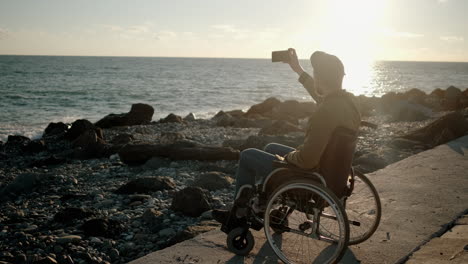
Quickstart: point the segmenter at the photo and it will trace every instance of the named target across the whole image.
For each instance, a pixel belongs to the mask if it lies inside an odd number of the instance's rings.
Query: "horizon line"
[[[113,57],[118,58],[176,58],[199,59],[261,59],[268,60],[271,58],[265,57],[214,57],[192,56],[142,56],[120,55],[65,55],[35,54],[0,54],[0,56],[19,56],[52,57],[109,57],[109,58]],[[468,61],[447,61],[439,60],[441,61],[433,60],[399,60],[379,59],[375,59],[374,62],[378,61],[389,62],[435,62],[458,63],[468,63]],[[299,60],[309,60],[309,58],[299,58]]]

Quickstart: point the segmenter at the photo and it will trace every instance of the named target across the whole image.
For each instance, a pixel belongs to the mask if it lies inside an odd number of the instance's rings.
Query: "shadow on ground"
[[[251,255],[247,256],[248,257],[234,255],[232,258],[225,262],[227,264],[242,264],[246,263],[259,264],[263,264],[282,263],[276,255],[272,249],[267,241],[265,241],[261,248],[255,256]],[[342,259],[339,263],[344,264],[357,264],[361,263],[356,257],[352,251],[349,247],[345,252],[345,253]],[[313,264],[318,264],[323,263],[323,260],[328,256],[333,253],[333,246],[329,246],[322,251],[320,255],[316,258]],[[246,261],[246,257],[247,259],[253,258],[253,262],[249,261]]]

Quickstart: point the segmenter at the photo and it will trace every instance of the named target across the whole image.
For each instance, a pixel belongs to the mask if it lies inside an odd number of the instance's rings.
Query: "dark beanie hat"
[[[323,79],[332,82],[336,80],[340,80],[345,74],[343,65],[340,59],[334,55],[329,54],[321,51],[315,51],[311,56],[310,60],[315,73],[319,75]]]

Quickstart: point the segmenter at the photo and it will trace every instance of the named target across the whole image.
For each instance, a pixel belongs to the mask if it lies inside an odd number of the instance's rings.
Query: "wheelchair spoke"
[[[267,239],[273,250],[282,261],[286,263],[330,263],[334,262],[342,256],[348,237],[349,228],[344,210],[339,201],[336,197],[331,198],[330,193],[314,185],[299,184],[285,187],[280,187],[272,196],[268,202],[267,208],[265,213],[264,228]],[[328,217],[324,217],[321,213],[324,207],[328,209],[324,212]],[[327,235],[334,232],[340,235],[336,237]]]
[[[362,242],[369,238],[375,231],[380,223],[381,209],[380,199],[377,191],[368,178],[364,175],[356,171],[354,178],[355,180],[353,193],[348,198],[346,202],[346,211],[350,225],[350,244],[357,244]]]

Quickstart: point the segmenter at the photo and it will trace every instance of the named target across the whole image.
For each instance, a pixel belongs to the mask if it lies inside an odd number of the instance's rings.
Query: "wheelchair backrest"
[[[328,188],[329,188],[340,198],[346,194],[347,183],[351,170],[352,163],[357,141],[357,132],[353,130],[343,127],[337,127],[330,139],[320,161],[319,171],[325,179]]]

